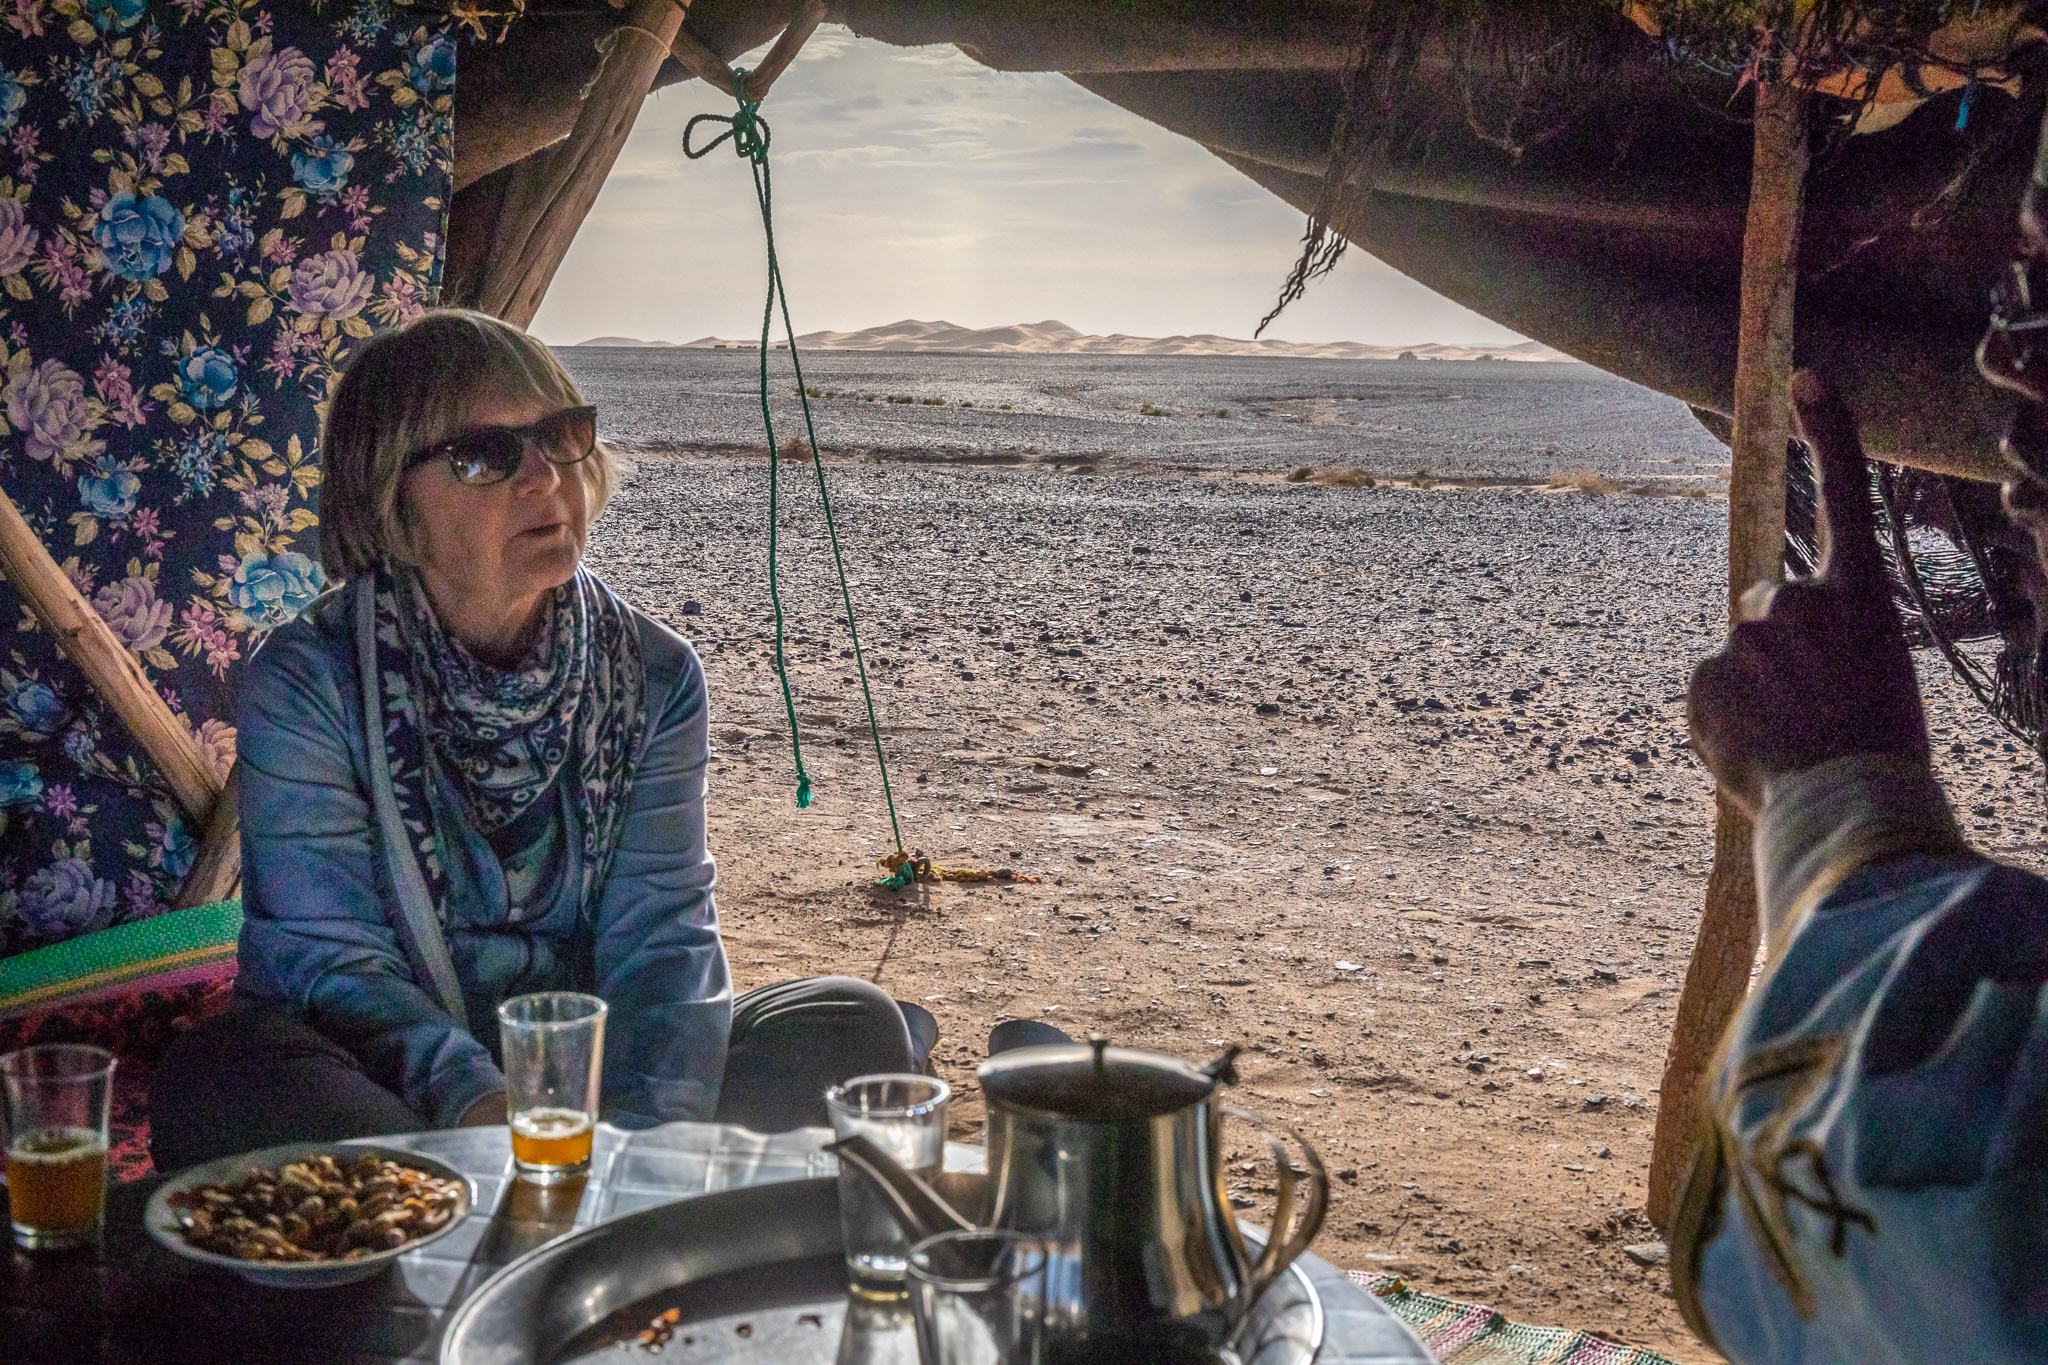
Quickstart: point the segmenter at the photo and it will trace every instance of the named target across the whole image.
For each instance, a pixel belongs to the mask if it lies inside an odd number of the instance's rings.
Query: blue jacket
[[[484,837],[461,818],[462,801],[446,782],[428,795],[449,867],[448,945],[464,992],[467,1019],[452,1020],[413,973],[392,923],[395,910],[372,810],[351,609],[368,580],[328,594],[269,637],[247,666],[237,710],[245,924],[239,942],[239,996],[300,1017],[353,1052],[367,1072],[437,1126],[452,1126],[470,1104],[501,1086],[495,1006],[511,996],[546,989],[588,990],[609,1002],[603,1093],[606,1116],[629,1126],[711,1117],[717,1103],[731,1020],[731,979],[719,934],[704,813],[708,745],[705,685],[699,660],[686,640],[636,610],[646,670],[648,723],[614,860],[594,916],[579,914],[580,850],[573,783],[565,776],[550,795],[554,835],[542,839],[554,875],[520,879],[539,887],[540,903],[511,894],[506,871]]]
[[[1925,767],[1858,758],[1838,760],[1774,793],[1757,824],[1757,871],[1773,962],[1733,1027],[1713,1089],[1705,1151],[1673,1233],[1674,1288],[1695,1329],[1738,1365],[1917,1365],[1921,1362],[2048,1362],[2048,882],[1969,853]]]

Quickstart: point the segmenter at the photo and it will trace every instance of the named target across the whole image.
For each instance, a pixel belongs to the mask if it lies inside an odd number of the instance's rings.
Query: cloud
[[[1157,335],[1204,332],[1249,335],[1295,254],[1302,218],[1199,146],[1106,102],[1057,74],[990,72],[949,46],[894,48],[828,25],[813,38],[762,107],[772,127],[777,242],[799,330],[860,328],[909,315],[982,326],[1055,316],[1086,331]],[[694,162],[680,155],[681,128],[693,114],[730,112],[728,98],[694,82],[652,96],[535,321],[536,332],[558,343],[606,333],[685,339],[707,334],[748,335],[758,325],[764,246],[746,164],[724,151]],[[1355,251],[1269,332],[1284,339],[1505,344],[1519,338]]]

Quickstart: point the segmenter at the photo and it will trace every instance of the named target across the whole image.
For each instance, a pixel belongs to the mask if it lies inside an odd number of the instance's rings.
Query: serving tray
[[[823,1365],[845,1359],[916,1361],[907,1319],[848,1314],[836,1178],[759,1185],[675,1201],[588,1229],[534,1251],[495,1274],[459,1309],[442,1340],[441,1365],[606,1365],[765,1362],[781,1365]],[[1309,1365],[1323,1339],[1323,1307],[1305,1275],[1295,1267],[1260,1298],[1232,1344],[1243,1365]],[[656,1339],[643,1345],[638,1336],[652,1327]]]

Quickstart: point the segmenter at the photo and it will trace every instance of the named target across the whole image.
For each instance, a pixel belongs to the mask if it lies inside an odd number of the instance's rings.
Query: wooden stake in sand
[[[1745,227],[1729,497],[1729,597],[1731,621],[1740,620],[1740,598],[1754,585],[1783,577],[1785,450],[1792,431],[1788,387],[1794,364],[1794,309],[1804,185],[1809,159],[1806,95],[1790,82],[1774,80],[1758,86],[1751,188]],[[1653,1223],[1666,1229],[1677,1210],[1700,1134],[1702,1081],[1723,1034],[1745,998],[1758,945],[1758,923],[1749,820],[1723,795],[1717,805],[1715,849],[1698,936],[1680,999],[1662,1081],[1650,1174],[1647,1213]]]

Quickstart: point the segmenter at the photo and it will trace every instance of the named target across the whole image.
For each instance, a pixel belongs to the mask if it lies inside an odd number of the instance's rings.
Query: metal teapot
[[[1253,1115],[1219,1107],[1217,1090],[1236,1081],[1236,1046],[1205,1065],[1091,1039],[1089,1043],[1021,1048],[990,1059],[977,1071],[986,1101],[987,1177],[943,1176],[944,1191],[903,1169],[866,1138],[848,1137],[827,1149],[877,1183],[913,1238],[983,1225],[1030,1234],[1049,1243],[1048,1325],[1052,1358],[1165,1360],[1215,1357],[1260,1295],[1284,1273],[1320,1230],[1327,1206],[1328,1180],[1319,1157],[1307,1141],[1291,1131],[1308,1168],[1299,1172],[1271,1128]],[[1224,1192],[1220,1130],[1224,1114],[1259,1125],[1277,1162],[1278,1206],[1269,1242],[1256,1257],[1247,1249]]]

